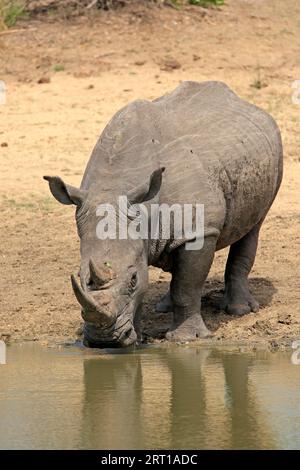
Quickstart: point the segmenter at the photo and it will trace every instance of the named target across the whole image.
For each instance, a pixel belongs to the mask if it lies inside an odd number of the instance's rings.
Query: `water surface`
[[[7,348],[7,365],[0,365],[0,449],[7,449],[233,449],[300,449],[300,366],[291,365],[290,353],[275,353],[261,352],[245,353],[193,347],[152,348],[140,349],[130,352],[100,352],[74,348],[48,349],[32,344],[11,346]]]

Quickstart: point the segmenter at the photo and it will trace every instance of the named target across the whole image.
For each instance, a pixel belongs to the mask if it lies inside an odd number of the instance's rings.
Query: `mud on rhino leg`
[[[216,244],[216,237],[206,237],[202,250],[186,250],[184,245],[177,249],[174,255],[174,266],[172,274],[172,279],[170,287],[171,299],[173,306],[173,325],[165,336],[168,340],[181,342],[197,340],[199,338],[206,338],[212,335],[205,325],[200,312],[201,308],[201,291],[213,261]]]
[[[254,263],[257,249],[259,232],[262,223],[259,223],[246,235],[242,239],[231,245],[225,271],[225,293],[220,305],[220,308],[230,314],[237,315],[243,315],[251,312],[257,312],[259,309],[259,304],[251,294],[249,289],[248,280],[248,276]]]

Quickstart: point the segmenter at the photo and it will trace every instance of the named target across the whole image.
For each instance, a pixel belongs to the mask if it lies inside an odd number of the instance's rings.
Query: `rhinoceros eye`
[[[137,273],[134,273],[131,278],[130,282],[130,286],[132,290],[133,289],[137,286]]]

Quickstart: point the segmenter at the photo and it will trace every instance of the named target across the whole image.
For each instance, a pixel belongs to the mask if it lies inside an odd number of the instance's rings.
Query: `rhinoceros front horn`
[[[108,315],[103,312],[99,311],[96,304],[92,298],[84,291],[78,283],[73,275],[71,275],[71,281],[73,290],[78,302],[79,302],[82,307],[82,316],[84,320],[88,322],[97,324],[102,323],[106,324],[111,323],[112,319]]]

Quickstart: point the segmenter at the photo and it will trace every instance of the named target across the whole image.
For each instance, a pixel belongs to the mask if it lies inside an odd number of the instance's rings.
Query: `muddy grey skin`
[[[153,101],[137,100],[120,110],[106,126],[94,149],[79,189],[65,184],[59,177],[45,177],[55,198],[61,203],[76,205],[76,221],[81,243],[80,283],[72,276],[73,291],[82,307],[85,344],[89,346],[126,346],[137,342],[137,317],[148,282],[148,265],[158,266],[173,273],[170,290],[156,307],[160,311],[173,311],[174,323],[167,335],[168,340],[187,341],[208,337],[210,333],[203,322],[200,311],[201,291],[213,261],[215,251],[230,246],[225,275],[225,292],[221,307],[230,314],[241,315],[258,311],[259,305],[250,293],[247,279],[255,258],[260,227],[278,191],[282,177],[282,148],[280,132],[274,120],[262,110],[240,99],[225,84],[218,82],[184,82],[171,93]],[[204,244],[202,249],[190,251],[185,249],[186,239],[175,240],[171,233],[169,240],[99,240],[96,235],[96,206],[101,203],[110,203],[116,206],[118,195],[127,195],[130,203],[205,204]]]

